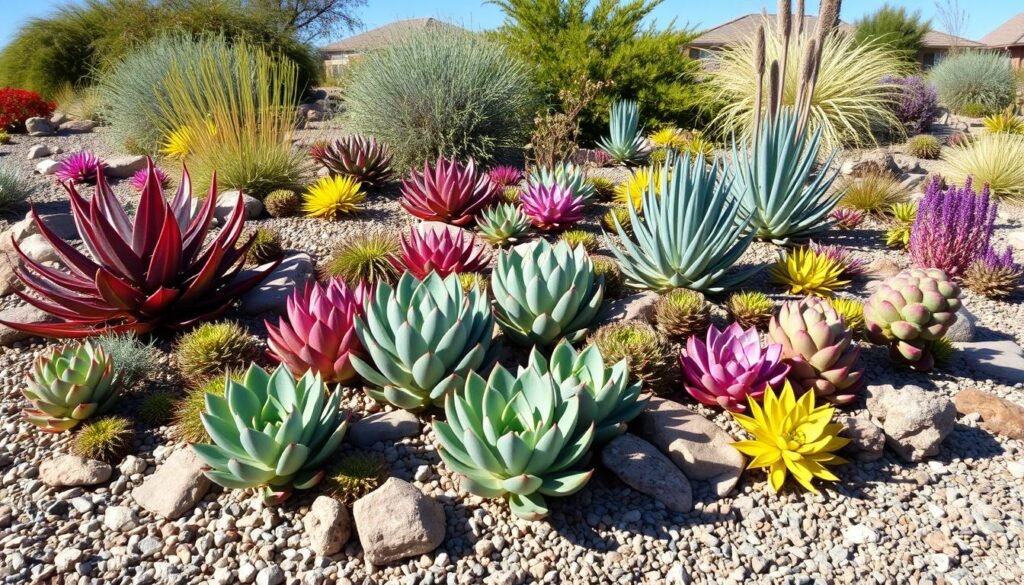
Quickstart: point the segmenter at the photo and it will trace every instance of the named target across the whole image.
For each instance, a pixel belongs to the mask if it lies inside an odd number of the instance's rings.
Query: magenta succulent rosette
[[[134,173],[129,182],[129,184],[135,191],[142,192],[150,175],[147,169],[141,169]],[[159,185],[163,189],[168,189],[171,185],[171,177],[164,171],[157,167],[153,167],[153,174]]]
[[[558,184],[545,185],[540,183],[533,183],[521,194],[520,199],[523,210],[530,219],[532,224],[536,227],[543,230],[562,230],[583,219],[584,202],[582,198],[575,196],[571,190]]]
[[[98,173],[104,172],[107,164],[101,160],[92,151],[80,151],[70,154],[60,162],[55,171],[55,176],[63,182],[72,182],[78,184],[87,183],[91,184],[96,182]]]
[[[408,271],[422,281],[432,270],[442,277],[453,273],[464,272],[479,272],[486,269],[490,260],[490,253],[477,239],[475,235],[463,229],[452,226],[442,225],[426,226],[422,224],[411,229],[407,237],[403,236],[400,256],[392,261],[397,269]]]
[[[459,226],[472,224],[481,210],[491,204],[500,191],[487,175],[478,172],[475,163],[471,160],[463,165],[456,160],[440,157],[435,164],[425,163],[423,171],[413,170],[408,177],[403,179],[401,206],[411,214],[426,221],[438,221]]]
[[[518,168],[508,165],[500,165],[487,172],[491,182],[500,187],[516,186],[520,184],[523,179],[523,172]]]
[[[759,334],[755,328],[744,330],[738,323],[733,323],[720,332],[713,324],[708,330],[705,341],[696,336],[689,337],[686,348],[681,352],[680,361],[684,377],[684,386],[691,396],[703,404],[722,407],[733,412],[744,412],[747,408],[747,397],[761,399],[767,387],[779,388],[789,372],[789,366],[782,361],[782,345],[772,343],[766,348],[761,347]]]
[[[325,286],[315,282],[301,290],[297,289],[287,301],[285,316],[281,318],[277,327],[267,322],[269,352],[272,357],[282,363],[297,377],[310,370],[320,375],[325,383],[345,383],[355,379],[356,373],[350,362],[350,355],[363,355],[363,350],[353,325],[356,317],[364,314],[367,289],[362,283],[353,290],[340,279],[334,279]]]

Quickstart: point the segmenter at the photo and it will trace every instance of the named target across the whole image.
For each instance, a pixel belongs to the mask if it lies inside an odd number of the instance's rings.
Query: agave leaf
[[[573,494],[583,488],[589,480],[593,473],[593,470],[584,472],[569,472],[557,475],[546,478],[538,489],[540,494],[551,496],[564,496]]]
[[[541,520],[550,513],[542,494],[537,492],[527,495],[523,495],[515,494],[510,496],[508,501],[512,512],[518,517],[528,520]]]

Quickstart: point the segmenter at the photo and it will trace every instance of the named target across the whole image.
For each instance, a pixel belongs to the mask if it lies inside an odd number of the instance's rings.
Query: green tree
[[[899,53],[901,59],[910,62],[916,62],[918,53],[922,47],[923,38],[931,29],[931,21],[923,19],[919,10],[911,13],[902,7],[895,7],[885,4],[881,8],[858,21],[855,38],[859,44],[872,39],[880,40]]]
[[[608,108],[616,98],[638,99],[643,123],[649,128],[669,124],[687,127],[695,125],[704,115],[696,79],[700,66],[682,54],[682,47],[695,37],[693,30],[676,30],[673,22],[661,30],[647,17],[663,0],[491,0],[505,12],[505,23],[492,35],[512,52],[531,65],[535,79],[548,104],[557,104],[560,89],[571,89],[572,81],[583,77],[597,81],[611,81],[612,85],[581,113],[580,120],[583,136],[591,140],[607,132]]]

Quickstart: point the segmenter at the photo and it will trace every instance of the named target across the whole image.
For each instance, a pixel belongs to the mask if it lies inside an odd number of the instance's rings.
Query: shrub
[[[274,190],[264,200],[264,207],[270,216],[276,218],[289,217],[295,215],[301,208],[301,199],[296,192],[289,190]]]
[[[388,476],[388,467],[385,461],[373,454],[353,453],[341,458],[326,478],[324,489],[326,493],[348,505],[352,505],[355,501],[379,487]]]
[[[907,143],[906,148],[907,153],[914,157],[931,160],[939,158],[941,151],[941,142],[935,136],[928,134],[921,134],[911,138]]]
[[[239,325],[233,322],[222,322],[218,323],[207,323],[184,335],[178,341],[174,356],[184,377],[194,381],[201,381],[221,375],[224,371],[244,367],[255,357],[258,351],[258,346],[254,339]]]
[[[580,134],[580,124],[579,117],[585,108],[589,107],[600,91],[610,84],[603,82],[595,82],[580,74],[573,79],[572,85],[560,89],[558,93],[561,109],[538,113],[534,120],[534,129],[530,139],[531,159],[539,168],[551,168],[560,162],[571,160],[577,151]]]
[[[0,145],[8,144],[11,138],[9,133],[5,129],[0,129]]]
[[[69,84],[61,87],[54,96],[53,100],[57,109],[75,120],[97,120],[101,119],[99,94],[95,86],[89,86],[77,88]]]
[[[55,107],[54,103],[46,101],[35,92],[26,90],[7,87],[2,87],[0,91],[0,129],[12,132],[25,132],[25,120],[32,117],[49,117]]]
[[[887,4],[857,21],[854,36],[858,43],[877,41],[895,51],[902,60],[917,65],[917,54],[922,46],[923,37],[931,30],[930,21],[922,20],[920,11],[909,13],[904,7],[893,7]]]
[[[591,334],[587,341],[588,345],[596,346],[606,363],[614,364],[622,360],[626,360],[630,383],[640,382],[645,390],[656,390],[669,372],[665,358],[666,349],[662,340],[655,329],[646,322],[638,320],[629,320],[610,323],[599,328]]]
[[[993,109],[985,104],[973,102],[969,102],[959,109],[958,113],[968,118],[982,118],[993,112]]]
[[[991,198],[987,187],[983,187],[979,194],[975,192],[969,179],[960,190],[954,186],[946,190],[942,189],[938,180],[934,179],[929,185],[924,196],[920,201],[911,232],[909,249],[914,265],[923,268],[938,268],[954,279],[962,276],[969,266],[989,248],[998,206]]]
[[[453,28],[427,30],[368,54],[353,65],[350,81],[345,91],[348,124],[354,132],[371,135],[393,147],[395,167],[402,168],[416,166],[437,156],[460,158],[472,157],[479,161],[490,161],[499,149],[522,146],[533,107],[532,88],[524,65],[502,48],[480,36]]]
[[[1002,53],[981,51],[964,51],[941,60],[929,73],[929,78],[936,87],[940,101],[953,111],[966,114],[964,108],[970,104],[977,104],[983,107],[986,114],[1002,110],[1013,104],[1016,98],[1016,81],[1008,59]]]
[[[0,167],[0,214],[8,214],[22,209],[35,189],[34,185],[24,177],[20,171],[5,165]]]
[[[335,175],[321,178],[308,188],[303,205],[303,212],[310,217],[333,220],[363,209],[366,196],[366,192],[362,190],[362,184],[351,177]]]
[[[1024,135],[1008,134],[994,134],[984,136],[975,141],[962,145],[949,147],[943,152],[940,170],[946,181],[953,184],[962,184],[971,178],[975,184],[988,186],[992,194],[1000,198],[1019,199],[1024,197],[1024,166],[1020,163],[1024,158]]]
[[[114,370],[119,382],[125,390],[130,390],[139,384],[154,377],[158,367],[157,359],[158,355],[153,343],[144,343],[135,335],[120,333],[107,333],[95,338],[96,343],[104,349],[110,357],[114,365]]]
[[[135,438],[135,431],[132,423],[128,418],[117,416],[112,416],[94,420],[83,425],[76,434],[71,445],[71,449],[74,454],[80,457],[97,460],[112,464],[116,464],[127,455]]]
[[[176,396],[172,392],[165,390],[157,390],[146,395],[139,406],[137,411],[140,420],[150,428],[155,428],[163,426],[171,420],[177,400]]]
[[[674,289],[659,298],[654,307],[654,320],[659,331],[670,338],[683,338],[693,335],[703,334],[707,329],[711,321],[710,305],[701,293],[685,289]]]
[[[362,282],[373,284],[382,282],[391,283],[397,280],[400,271],[396,268],[395,263],[401,248],[398,238],[382,231],[368,231],[346,239],[333,253],[321,271],[327,278],[341,278],[352,288]]]
[[[889,107],[893,112],[900,124],[902,134],[915,135],[927,132],[931,124],[937,118],[939,111],[938,95],[934,85],[927,81],[921,75],[915,75],[902,78],[885,76],[881,81],[892,86],[894,94]]]
[[[860,177],[852,177],[846,180],[838,189],[844,193],[838,206],[876,214],[880,214],[887,210],[893,205],[902,201],[907,197],[906,191],[895,177],[885,173],[870,173]]]
[[[768,296],[761,292],[747,291],[742,291],[731,294],[725,305],[726,313],[744,329],[751,328],[764,329],[768,324],[774,312],[774,304]]]

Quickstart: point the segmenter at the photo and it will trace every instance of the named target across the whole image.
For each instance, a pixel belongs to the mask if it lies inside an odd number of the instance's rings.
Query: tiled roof
[[[983,43],[937,31],[929,31],[924,36],[922,40],[923,47],[930,48],[943,48],[955,46],[962,47],[985,47]]]
[[[982,44],[992,47],[1007,47],[1024,45],[1024,11],[1013,17],[981,39]]]
[[[417,32],[430,28],[458,28],[451,24],[434,18],[418,18],[398,21],[370,30],[322,47],[321,51],[328,53],[362,53],[408,37]]]

